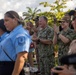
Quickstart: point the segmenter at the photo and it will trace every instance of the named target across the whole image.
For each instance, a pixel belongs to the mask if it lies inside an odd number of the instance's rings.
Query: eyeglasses
[[[67,21],[61,21],[61,23],[65,23]]]

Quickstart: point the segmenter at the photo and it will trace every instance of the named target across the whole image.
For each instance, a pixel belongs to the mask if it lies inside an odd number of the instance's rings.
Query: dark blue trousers
[[[0,60],[0,75],[12,75],[12,70],[13,72],[15,62],[2,61],[2,63]],[[23,69],[20,74],[20,75],[24,75]]]

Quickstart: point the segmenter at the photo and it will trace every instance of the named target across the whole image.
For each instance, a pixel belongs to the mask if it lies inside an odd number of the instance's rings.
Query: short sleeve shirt
[[[62,36],[63,35],[71,41],[66,44],[64,42],[63,43],[59,37],[58,39],[59,51],[58,49],[60,57],[67,54],[68,52],[70,43],[73,39],[72,34],[73,34],[73,30],[69,28],[68,27],[67,31],[61,31]]]
[[[0,61],[11,61],[8,57],[4,52],[3,50],[5,50],[7,53],[11,58],[12,59],[15,61],[18,53],[21,52],[26,52],[24,51],[29,52],[30,42],[31,44],[31,39],[29,33],[28,34],[27,30],[26,30],[21,26],[23,25],[18,25],[20,26],[17,26],[14,30],[10,32],[9,36],[4,40],[1,42],[0,47],[2,50],[2,52],[0,56],[1,56],[0,59]]]
[[[51,45],[49,44],[44,44],[40,42],[38,44],[39,55],[40,54],[39,56],[42,57],[49,57],[54,54],[54,48],[52,44]],[[48,26],[46,28],[39,31],[38,33],[38,37],[41,39],[45,39],[51,41],[53,40],[53,34],[54,34],[53,30],[50,26],[46,25]]]

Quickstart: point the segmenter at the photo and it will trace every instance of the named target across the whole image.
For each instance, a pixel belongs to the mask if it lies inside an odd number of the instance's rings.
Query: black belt
[[[15,63],[15,61],[0,61],[0,65],[14,65]]]

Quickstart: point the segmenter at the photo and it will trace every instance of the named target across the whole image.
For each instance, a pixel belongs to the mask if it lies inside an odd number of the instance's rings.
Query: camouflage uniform
[[[50,71],[51,67],[54,67],[54,63],[55,65],[54,60],[54,48],[52,44],[50,45],[41,43],[40,41],[38,44],[39,58],[39,62],[41,75],[50,75]],[[53,29],[51,27],[47,26],[46,28],[39,31],[38,33],[38,37],[41,39],[53,40]]]
[[[58,52],[58,58],[61,58],[62,56],[67,54],[69,49],[70,42],[73,40],[73,35],[72,37],[73,31],[73,30],[69,28],[67,29],[69,30],[65,31],[61,30],[63,31],[59,32],[71,41],[65,44],[66,43],[62,42],[60,38],[58,38],[58,43],[59,47]],[[60,64],[60,63],[59,62],[59,64]]]
[[[76,41],[76,32],[74,31],[72,35],[74,41],[75,39]]]

